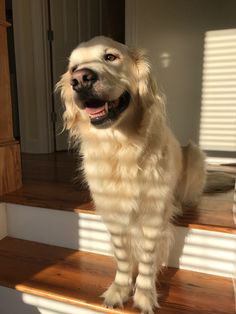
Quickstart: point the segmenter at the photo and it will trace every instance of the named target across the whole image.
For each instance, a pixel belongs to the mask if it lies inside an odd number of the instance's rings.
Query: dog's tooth
[[[105,104],[105,112],[108,112],[108,108],[109,104],[107,101]]]
[[[109,109],[113,107],[113,102],[111,100],[108,104],[108,107]]]

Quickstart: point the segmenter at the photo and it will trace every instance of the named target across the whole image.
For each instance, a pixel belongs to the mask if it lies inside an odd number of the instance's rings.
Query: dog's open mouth
[[[107,127],[118,118],[121,113],[128,107],[130,100],[130,96],[129,92],[125,91],[118,99],[111,101],[106,101],[99,99],[92,99],[84,102],[84,109],[89,116],[91,122],[94,126],[102,128]]]

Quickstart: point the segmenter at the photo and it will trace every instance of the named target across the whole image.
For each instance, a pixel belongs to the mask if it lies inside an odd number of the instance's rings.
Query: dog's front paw
[[[133,295],[134,305],[135,307],[140,310],[141,313],[146,314],[151,314],[155,313],[153,311],[155,307],[159,308],[160,307],[157,301],[157,298],[156,291],[147,290],[138,288],[136,288],[134,296]]]
[[[105,291],[101,297],[105,298],[104,299],[104,304],[105,306],[113,308],[114,307],[119,307],[123,308],[123,303],[125,303],[129,299],[132,288],[128,286],[123,287],[118,285],[115,283],[114,283],[107,289],[109,290]]]

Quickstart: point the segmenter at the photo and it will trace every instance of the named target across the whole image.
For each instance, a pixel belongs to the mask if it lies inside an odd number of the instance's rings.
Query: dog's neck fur
[[[84,128],[80,131],[81,151],[84,158],[92,153],[95,157],[98,152],[108,156],[118,148],[124,152],[122,153],[132,154],[134,158],[134,162],[138,160],[143,159],[145,155],[149,153],[145,148],[150,147],[150,141],[152,141],[152,146],[156,153],[163,150],[163,145],[165,145],[165,141],[164,134],[166,134],[165,130],[166,126],[164,122],[165,118],[161,112],[158,103],[153,103],[149,108],[145,108],[140,104],[132,106],[128,109],[130,111],[119,124],[111,128],[98,130],[91,126],[85,130]],[[153,134],[158,134],[158,136],[149,136]],[[119,155],[115,157],[119,160]],[[155,132],[158,128],[159,132]]]

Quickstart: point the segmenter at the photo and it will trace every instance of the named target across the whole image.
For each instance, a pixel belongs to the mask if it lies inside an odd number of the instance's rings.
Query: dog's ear
[[[152,74],[150,61],[145,51],[143,50],[137,49],[132,51],[132,55],[137,68],[137,73],[138,89],[139,99],[144,107],[151,105],[157,105],[163,117],[167,116],[166,115],[165,108],[165,98],[158,88],[155,80]]]
[[[76,137],[77,132],[76,131],[80,117],[78,106],[74,103],[73,94],[71,91],[70,78],[71,76],[69,71],[66,72],[66,73],[62,75],[60,80],[56,85],[55,92],[60,91],[62,101],[65,106],[65,110],[63,114],[64,125],[64,129],[69,130],[70,134],[70,137]]]
[[[137,49],[132,51],[132,55],[135,63],[137,67],[138,92],[141,99],[143,98],[150,97],[152,98],[155,95],[156,91],[156,85],[151,73],[151,67],[149,59],[147,56],[146,52],[143,50]]]

